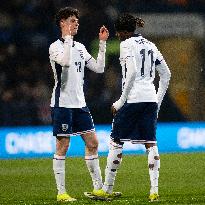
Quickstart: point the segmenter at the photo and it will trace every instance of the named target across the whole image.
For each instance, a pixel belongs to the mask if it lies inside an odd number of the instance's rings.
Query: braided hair
[[[136,27],[144,27],[145,22],[144,21],[143,19],[136,17],[138,18],[136,18],[130,14],[126,13],[123,13],[125,14],[120,15],[116,21],[115,24],[115,30],[118,32],[122,31],[133,32],[135,31]]]

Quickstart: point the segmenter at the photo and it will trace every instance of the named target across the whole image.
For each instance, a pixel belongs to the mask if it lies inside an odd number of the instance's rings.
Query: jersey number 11
[[[142,58],[142,63],[141,72],[141,76],[144,77],[145,63],[146,57],[145,59],[146,50],[145,49],[141,49],[140,53]],[[151,77],[152,77],[153,67],[154,62],[153,59],[153,53],[155,53],[151,50],[148,50],[148,57],[150,57],[151,64],[150,65],[150,69],[149,67],[150,70],[150,74],[149,72],[150,76]]]

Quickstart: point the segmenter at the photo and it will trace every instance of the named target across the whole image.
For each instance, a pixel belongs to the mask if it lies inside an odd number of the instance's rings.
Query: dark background
[[[54,15],[59,8],[67,6],[72,6],[80,10],[80,25],[78,33],[75,40],[84,44],[89,52],[93,53],[92,43],[98,36],[99,29],[103,24],[110,30],[110,40],[115,39],[113,24],[118,14],[122,12],[129,12],[141,15],[142,14],[164,13],[168,14],[185,13],[200,14],[203,18],[205,11],[205,4],[204,0],[130,0],[123,1],[117,0],[104,1],[84,0],[69,1],[61,0],[56,1],[48,0],[9,0],[1,0],[0,3],[0,126],[39,125],[45,125],[51,123],[49,104],[53,86],[54,85],[53,74],[49,63],[48,50],[50,44],[59,38],[59,32],[54,23]],[[106,64],[106,69],[104,74],[96,74],[90,71],[86,71],[85,76],[85,93],[87,104],[90,109],[96,124],[101,123],[111,123],[112,119],[110,112],[110,107],[120,95],[121,89],[121,70],[118,58],[118,52],[109,55]],[[195,116],[194,112],[188,112],[184,111],[182,101],[175,99],[169,94],[170,89],[165,97],[159,116],[159,121],[199,121],[204,120],[203,113]],[[200,51],[202,54],[202,61],[204,61],[203,55],[204,45],[200,45]],[[150,40],[156,41],[160,45],[160,38],[154,38]],[[204,72],[201,73],[204,81]],[[166,59],[166,53],[162,52]],[[199,110],[204,108],[198,106]],[[190,105],[189,109],[192,109]]]

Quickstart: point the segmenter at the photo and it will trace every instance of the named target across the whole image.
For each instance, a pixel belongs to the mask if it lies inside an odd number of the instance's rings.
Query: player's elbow
[[[170,69],[167,73],[167,77],[168,81],[169,81],[171,77],[171,74]]]
[[[97,73],[104,73],[104,66],[99,66],[101,67],[97,67],[96,72]]]
[[[104,69],[97,72],[98,73],[104,73]]]
[[[164,81],[169,82],[169,81],[171,77],[171,73],[169,69],[168,69],[165,71],[160,73],[160,78]]]

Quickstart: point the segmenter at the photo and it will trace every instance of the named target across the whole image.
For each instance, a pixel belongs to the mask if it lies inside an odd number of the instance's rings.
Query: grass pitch
[[[57,204],[56,199],[56,190],[52,167],[52,159],[28,159],[24,160],[0,160],[0,204],[19,205],[48,205]],[[149,178],[147,166],[147,159],[146,155],[135,155],[129,156],[125,155],[122,164],[117,176],[115,186],[115,191],[123,191],[123,196],[110,202],[97,201],[93,201],[84,197],[83,192],[92,190],[91,180],[83,158],[67,158],[66,163],[66,181],[68,193],[79,201],[69,204],[106,204],[110,205],[115,204],[125,205],[140,204],[151,204],[148,202],[149,188]],[[161,165],[159,185],[160,202],[154,202],[154,204],[205,204],[205,153],[193,153],[189,154],[161,154]],[[106,158],[101,156],[100,160],[102,171],[104,177],[104,170],[106,162]]]

